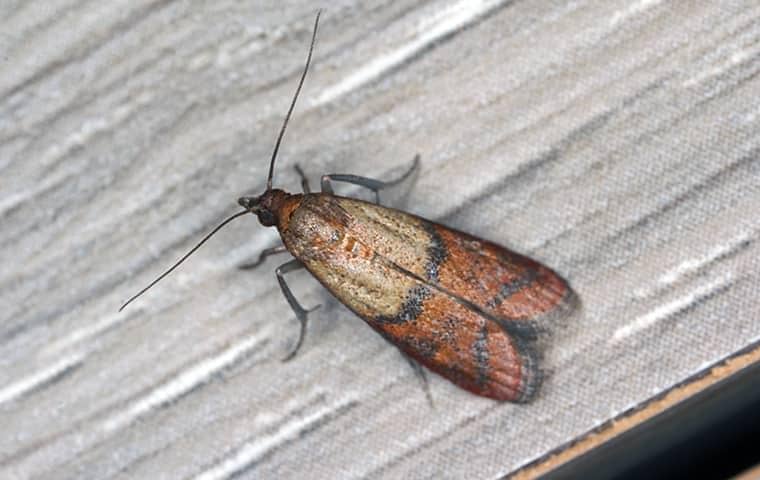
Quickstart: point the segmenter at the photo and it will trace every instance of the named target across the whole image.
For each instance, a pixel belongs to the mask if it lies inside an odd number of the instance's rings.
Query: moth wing
[[[430,284],[419,281],[407,293],[403,303],[394,315],[374,315],[360,314],[365,321],[409,356],[463,388],[480,395],[500,400],[522,403],[531,400],[537,391],[541,381],[541,372],[538,368],[538,359],[532,346],[518,335],[511,334],[498,323]],[[392,265],[387,271],[391,278],[395,270]],[[384,263],[384,259],[374,259],[380,263]]]
[[[577,306],[578,298],[564,279],[548,267],[534,260],[499,245],[429,221],[427,228],[432,234],[431,257],[440,258],[437,269],[429,280],[454,295],[463,297],[501,323],[504,328],[518,335],[532,338],[537,334],[536,330],[546,330],[550,324],[567,316]]]
[[[376,330],[414,359],[460,386],[478,394],[502,400],[521,402],[530,400],[537,390],[541,377],[536,355],[530,343],[535,336],[535,322],[551,314],[567,297],[570,288],[559,276],[539,263],[494,244],[400,211],[348,198],[315,195],[307,198],[295,212],[283,239],[288,247],[329,291]]]
[[[353,199],[339,198],[335,201],[348,216],[348,235],[355,237],[362,245],[422,279],[461,299],[518,332],[523,330],[523,335],[531,335],[531,330],[546,327],[555,319],[565,316],[577,303],[577,298],[564,279],[541,263],[494,243],[404,212]]]

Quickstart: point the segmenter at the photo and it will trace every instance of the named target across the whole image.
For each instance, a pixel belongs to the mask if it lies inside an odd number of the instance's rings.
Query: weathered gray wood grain
[[[299,357],[286,364],[279,361],[297,336],[297,324],[276,286],[274,258],[255,273],[235,269],[277,239],[252,218],[231,224],[173,275],[122,314],[116,311],[121,302],[157,275],[235,207],[238,195],[262,191],[271,148],[304,61],[315,8],[306,2],[3,1],[0,10],[0,477],[18,478],[304,478],[494,478],[511,471],[759,338],[758,237],[760,226],[760,7],[756,2],[530,1],[334,2],[325,6],[313,67],[283,145],[275,183],[293,191],[300,187],[292,166],[299,161],[315,183],[322,172],[344,172],[384,178],[408,165],[415,153],[423,155],[422,170],[412,190],[394,197],[395,205],[534,255],[568,277],[584,302],[584,310],[552,338],[544,365],[550,374],[537,401],[527,406],[499,404],[472,396],[433,376],[431,410],[412,372],[398,353],[306,276],[293,275],[293,287],[306,306],[321,303]]]

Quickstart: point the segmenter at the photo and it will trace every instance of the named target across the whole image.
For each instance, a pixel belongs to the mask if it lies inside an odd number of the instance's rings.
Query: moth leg
[[[319,305],[307,310],[302,307],[296,299],[287,285],[284,279],[284,274],[304,267],[300,260],[294,259],[279,266],[276,270],[276,274],[278,282],[285,297],[300,323],[300,333],[296,344],[292,351],[282,361],[288,361],[293,358],[302,345],[306,330],[308,318],[308,314],[321,306]]]
[[[428,379],[423,366],[408,355],[396,345],[384,336],[382,336],[389,344],[394,346],[405,360],[406,360],[417,378],[421,383],[424,393],[431,408],[434,408],[433,398],[430,391]]]
[[[328,193],[332,194],[333,190],[330,181],[343,182],[353,184],[367,188],[375,193],[376,203],[380,204],[380,198],[379,193],[382,189],[396,185],[402,182],[407,178],[418,168],[420,160],[419,153],[414,157],[412,166],[401,176],[397,179],[385,182],[365,177],[349,174],[327,174],[322,176],[321,181],[321,189],[323,193]]]
[[[404,357],[407,361],[413,370],[415,375],[421,383],[424,392],[427,400],[432,409],[434,407],[433,399],[430,391],[428,379],[426,374],[421,364],[420,364],[410,357],[402,352],[401,352]]]
[[[301,180],[302,189],[305,194],[307,194],[311,193],[311,190],[309,184],[308,179],[301,168],[299,164],[295,163],[294,167]]]
[[[242,270],[253,269],[257,267],[263,263],[266,258],[272,255],[286,252],[287,248],[283,245],[280,245],[268,248],[267,248],[262,251],[256,261],[250,262],[239,266],[238,268]]]

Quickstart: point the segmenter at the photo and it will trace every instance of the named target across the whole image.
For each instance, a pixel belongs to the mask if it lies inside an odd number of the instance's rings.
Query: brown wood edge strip
[[[626,411],[527,464],[505,477],[514,480],[532,479],[548,473],[566,463],[588,452],[594,448],[626,432],[714,385],[749,366],[760,362],[760,340],[719,361],[659,394]]]
[[[746,470],[742,472],[738,475],[732,478],[734,480],[757,480],[760,476],[760,464]]]

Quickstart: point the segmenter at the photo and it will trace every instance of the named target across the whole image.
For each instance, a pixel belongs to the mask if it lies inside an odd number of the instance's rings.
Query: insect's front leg
[[[283,245],[280,245],[268,248],[267,248],[262,251],[256,261],[247,263],[239,266],[238,268],[243,270],[252,269],[256,268],[263,263],[266,258],[272,255],[286,252],[287,248]]]
[[[300,333],[296,344],[292,351],[282,361],[287,361],[293,358],[302,345],[306,330],[308,318],[308,314],[321,306],[321,304],[307,310],[302,307],[296,299],[287,285],[284,279],[284,274],[304,267],[300,260],[294,259],[277,268],[276,271],[277,280],[286,299],[300,323]]]
[[[380,190],[399,184],[409,177],[419,166],[420,157],[418,153],[414,158],[412,166],[400,177],[394,180],[385,182],[365,177],[349,174],[327,174],[322,176],[321,181],[321,188],[323,193],[334,193],[330,181],[343,182],[358,185],[367,188],[375,193],[376,203],[380,205],[380,198],[379,194]]]

